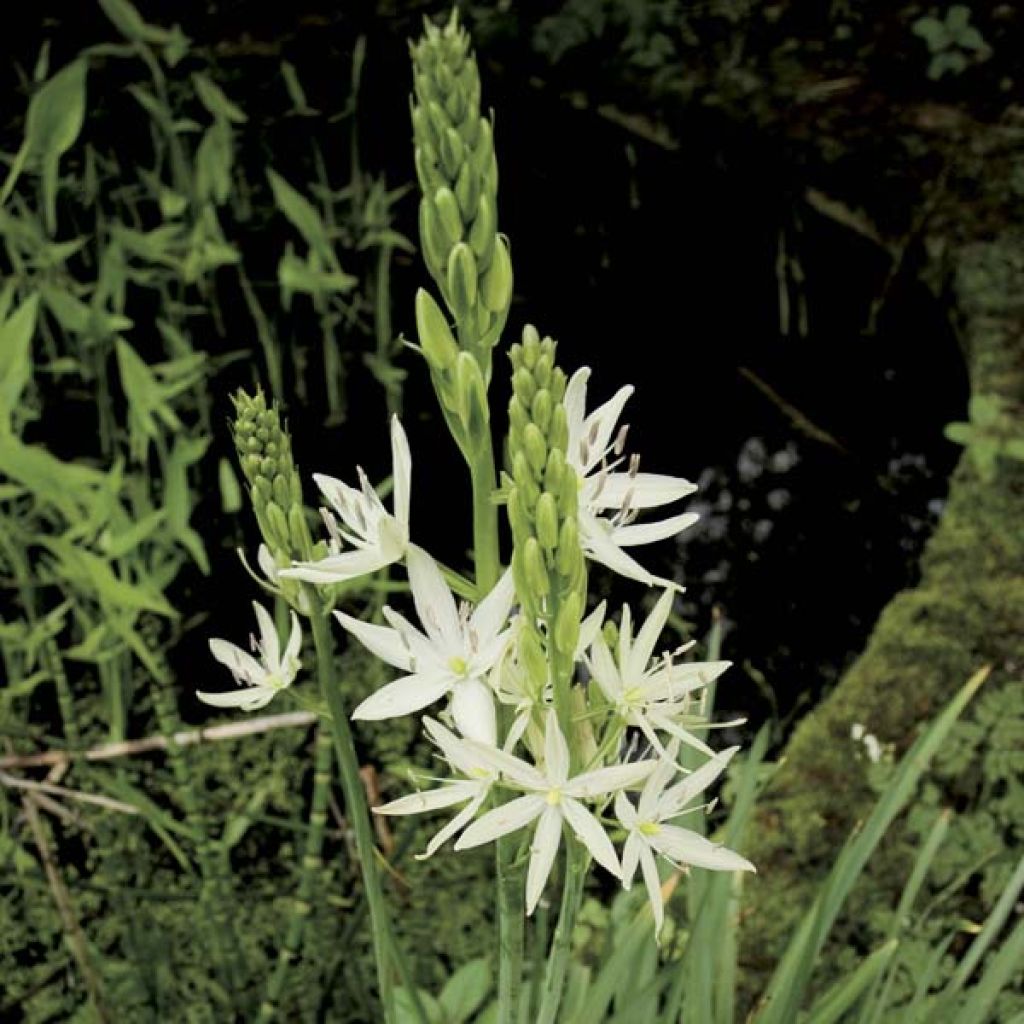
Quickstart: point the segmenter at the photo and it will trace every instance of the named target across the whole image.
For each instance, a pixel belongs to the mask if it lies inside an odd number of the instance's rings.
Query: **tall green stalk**
[[[380,996],[385,1020],[390,1024],[397,1021],[392,966],[404,974],[404,963],[395,942],[383,896],[377,862],[377,855],[365,792],[359,773],[359,764],[344,698],[335,670],[334,649],[327,618],[327,612],[315,588],[306,584],[304,591],[310,607],[310,621],[316,655],[319,684],[331,716],[333,738],[347,814],[354,836],[369,914]],[[416,987],[406,984],[406,989],[414,996]],[[427,1024],[425,1014],[420,1014],[423,1024]]]
[[[315,883],[322,867],[322,854],[329,796],[333,753],[331,725],[327,720],[322,720],[317,733],[314,765],[313,788],[310,805],[309,824],[301,861],[299,885],[290,914],[286,934],[259,1010],[258,1024],[270,1024],[277,1016],[289,966],[299,957],[306,922],[311,912]]]
[[[566,868],[561,906],[545,973],[541,1000],[536,1019],[537,1024],[555,1024],[564,988],[571,948],[571,941],[576,919],[582,898],[588,860],[588,854],[584,847],[573,838],[569,838],[566,852]]]

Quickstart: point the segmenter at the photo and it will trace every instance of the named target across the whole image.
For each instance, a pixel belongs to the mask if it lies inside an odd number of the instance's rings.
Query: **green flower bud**
[[[472,224],[476,213],[479,190],[479,183],[472,173],[468,164],[463,164],[459,170],[455,185],[455,194],[458,201],[461,216],[464,223]]]
[[[574,470],[568,464],[562,474],[562,482],[558,495],[560,512],[564,517],[575,516],[578,510],[579,500],[579,483]]]
[[[553,407],[551,421],[548,428],[548,441],[552,449],[558,449],[563,451],[567,449],[569,436],[566,411],[560,401]]]
[[[563,477],[566,467],[565,455],[560,448],[550,448],[544,474],[544,489],[558,495],[561,491]]]
[[[428,267],[435,276],[441,276],[450,248],[450,244],[442,226],[436,209],[431,201],[425,198],[421,201],[419,223],[420,235],[425,261]]]
[[[289,538],[291,542],[290,549],[297,553],[297,557],[302,560],[309,560],[312,556],[312,540],[304,512],[299,505],[293,505],[289,508],[287,517]]]
[[[272,489],[274,500],[284,509],[288,508],[290,504],[291,494],[287,479],[282,474],[276,474],[272,481]]]
[[[521,435],[529,421],[529,417],[517,395],[513,395],[509,405],[510,434],[515,437],[517,446],[521,441]]]
[[[574,655],[579,636],[583,604],[581,595],[574,591],[567,596],[560,605],[556,619],[554,634],[555,648],[562,654],[570,658]]]
[[[456,383],[457,401],[466,435],[472,441],[481,441],[489,430],[489,408],[487,400],[486,386],[479,364],[475,358],[467,352],[460,352],[456,364]]]
[[[531,536],[524,542],[522,558],[526,584],[533,595],[543,598],[550,592],[550,581],[542,550],[536,538]]]
[[[477,201],[476,209],[469,235],[469,241],[478,259],[478,264],[482,270],[486,271],[491,262],[496,242],[496,216],[493,202],[487,195],[480,195]]]
[[[548,675],[548,664],[539,636],[535,629],[530,626],[523,629],[520,636],[518,648],[519,658],[535,687],[541,687],[546,684]]]
[[[545,491],[540,496],[536,505],[536,536],[542,548],[547,551],[553,551],[559,543],[559,532],[558,509],[556,499],[549,493]]]
[[[534,478],[534,474],[530,467],[525,451],[519,450],[513,457],[513,475],[516,485],[522,493],[523,498],[529,509],[534,508],[540,496],[540,489]]]
[[[465,150],[463,142],[456,130],[447,125],[439,134],[439,152],[443,169],[449,180],[457,180],[465,159]]]
[[[425,357],[433,370],[441,372],[449,370],[453,367],[459,355],[459,349],[442,311],[433,298],[426,290],[421,288],[417,292],[415,302],[415,313],[418,338]]]
[[[551,391],[544,389],[537,392],[534,398],[531,409],[531,418],[541,431],[546,432],[551,421],[553,406]]]
[[[448,290],[454,312],[460,320],[470,315],[476,302],[477,294],[478,277],[475,257],[469,245],[461,242],[451,250],[447,271]]]
[[[519,489],[514,487],[508,494],[507,511],[512,531],[514,537],[525,537],[530,535],[533,529],[531,520]]]
[[[578,532],[578,526],[575,517],[568,517],[563,520],[560,528],[555,563],[559,574],[566,579],[571,578],[575,571],[577,563],[582,556],[582,550]]]
[[[539,475],[543,470],[546,462],[547,452],[547,446],[545,438],[540,429],[532,422],[527,424],[523,434],[523,449],[534,472]]]
[[[439,222],[447,242],[444,248],[448,251],[462,239],[463,227],[456,197],[449,187],[440,187],[433,196],[433,204],[438,216]]]
[[[265,520],[270,534],[266,539],[271,547],[286,551],[290,549],[290,534],[286,515],[280,506],[272,500],[267,505],[264,511]]]
[[[506,241],[499,236],[496,241],[491,261],[480,282],[480,292],[483,303],[489,311],[498,314],[505,312],[508,308],[511,300],[512,286],[512,269],[511,260]]]

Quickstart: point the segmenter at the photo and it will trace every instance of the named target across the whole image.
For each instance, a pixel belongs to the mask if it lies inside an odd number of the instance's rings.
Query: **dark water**
[[[485,103],[497,108],[501,227],[511,236],[517,284],[509,338],[528,321],[559,339],[564,368],[590,364],[595,402],[629,381],[638,387],[627,411],[632,446],[648,470],[686,475],[702,486],[692,506],[703,520],[678,540],[637,551],[650,569],[682,577],[688,588],[678,610],[702,632],[717,604],[731,625],[726,653],[743,666],[725,678],[719,701],[729,709],[786,715],[827,688],[864,643],[878,611],[897,590],[914,582],[917,557],[939,510],[956,450],[941,437],[943,424],[962,415],[967,393],[964,372],[943,307],[915,280],[915,253],[890,287],[874,333],[864,331],[872,302],[884,288],[890,264],[882,250],[810,209],[802,196],[816,181],[778,141],[706,112],[671,127],[680,147],[670,152],[529,83],[530,54],[506,49],[484,73]],[[306,19],[279,11],[261,23],[249,5],[175,5],[174,15],[199,42],[221,41],[219,61],[229,92],[251,115],[241,155],[251,181],[261,183],[263,163],[272,162],[298,183],[312,178],[309,137],[320,138],[337,186],[347,179],[348,125],[279,118],[286,101],[275,75],[279,56],[295,63],[312,105],[329,112],[345,105],[354,33],[368,33],[368,52],[359,111],[364,164],[396,185],[413,178],[407,119],[408,71],[404,39],[415,27],[410,17],[381,21],[359,6]],[[454,561],[464,553],[452,538],[470,522],[458,456],[440,433],[426,376],[410,354],[406,420],[414,453],[414,537]],[[180,581],[177,603],[208,619],[184,638],[173,659],[183,681],[207,672],[206,634],[245,636],[248,590],[231,549],[242,526],[220,520],[212,491],[199,510],[199,528],[211,538],[216,571],[209,580],[188,572]],[[353,376],[348,422],[326,429],[320,400],[288,409],[302,467],[348,477],[360,461],[375,479],[389,472],[383,400],[377,383]],[[427,280],[417,260],[401,259],[394,268],[394,327],[412,337],[412,291]],[[288,229],[276,218],[245,249],[251,276],[271,279]],[[788,336],[781,331],[777,273],[780,236],[805,281],[786,280],[793,311]],[[252,365],[231,365],[220,378],[223,389],[252,382]],[[397,229],[415,238],[415,198],[399,206]],[[638,600],[641,588],[596,580],[615,599]],[[279,54],[237,53],[254,41],[279,43]],[[798,415],[829,438],[817,441],[793,423]],[[297,337],[316,336],[315,323],[292,320]],[[755,377],[789,406],[788,413],[753,383]],[[496,389],[502,403],[507,392],[498,355]],[[796,328],[801,302],[806,310],[806,334]],[[251,333],[233,337],[231,348],[249,344]],[[58,32],[58,51],[76,43]],[[231,452],[222,428],[217,450]],[[216,425],[230,413],[225,399]],[[842,197],[844,182],[827,183]]]

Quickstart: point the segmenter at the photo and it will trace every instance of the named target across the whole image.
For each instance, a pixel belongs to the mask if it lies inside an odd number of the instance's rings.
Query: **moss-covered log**
[[[751,992],[756,992],[849,831],[871,806],[874,796],[868,780],[869,763],[851,737],[851,723],[859,723],[898,753],[982,663],[995,667],[988,691],[1019,685],[1024,659],[1024,462],[1001,458],[991,479],[981,477],[968,450],[951,480],[948,502],[924,556],[919,586],[898,594],[882,612],[868,644],[829,698],[801,722],[786,750],[785,759],[763,797],[747,854],[758,866],[760,874],[746,889],[744,960]],[[998,396],[1006,402],[1011,431],[1024,438],[1024,233],[1007,232],[991,241],[963,245],[954,256],[954,280],[972,396]],[[893,906],[908,867],[909,845],[896,834],[869,867],[870,903]],[[964,787],[946,785],[937,799],[968,815],[990,811],[977,805],[984,786],[986,744],[978,744],[974,765],[960,765],[955,777],[973,776],[978,784]],[[864,932],[865,903],[853,900],[843,931],[846,938]],[[1014,805],[1007,812],[1013,828],[1024,829],[1023,809]],[[921,388],[928,387],[928,369],[921,367]],[[833,599],[842,600],[842,580]]]

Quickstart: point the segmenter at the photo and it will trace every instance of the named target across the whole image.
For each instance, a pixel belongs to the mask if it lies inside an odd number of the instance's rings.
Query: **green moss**
[[[947,935],[962,919],[979,920],[993,899],[1009,862],[1005,843],[1020,833],[1024,801],[1020,765],[1010,744],[1020,734],[1023,708],[1014,696],[1024,648],[1024,466],[1003,460],[993,481],[982,481],[965,458],[952,478],[947,506],[922,560],[920,585],[895,597],[883,611],[866,648],[828,698],[798,726],[786,750],[784,762],[763,797],[748,853],[760,872],[748,885],[743,954],[748,994],[756,993],[851,828],[864,816],[874,799],[867,762],[850,736],[852,723],[859,723],[898,752],[906,749],[916,732],[981,664],[994,666],[986,697],[970,712],[923,785],[914,811],[892,832],[869,867],[863,884],[848,904],[855,909],[837,930],[836,939],[864,950],[883,931],[907,873],[915,843],[942,806],[953,806],[959,816],[931,880],[937,887],[988,845],[996,852],[987,867],[972,875],[956,896],[942,904],[928,934]],[[959,255],[957,279],[972,392],[1003,395],[1024,421],[1024,305],[1024,242],[1017,234],[993,242],[965,247]],[[841,958],[831,958],[831,974],[845,969]]]

